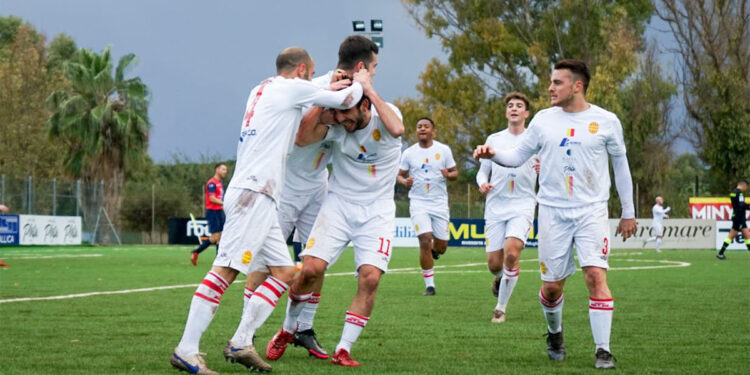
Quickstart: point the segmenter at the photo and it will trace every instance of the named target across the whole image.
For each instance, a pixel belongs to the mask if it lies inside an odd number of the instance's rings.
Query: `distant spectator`
[[[9,210],[10,209],[6,206],[2,204],[0,204],[0,213],[7,213]]]

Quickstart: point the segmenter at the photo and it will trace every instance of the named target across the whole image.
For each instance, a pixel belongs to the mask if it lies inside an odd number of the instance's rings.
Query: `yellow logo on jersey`
[[[306,249],[309,249],[313,247],[315,243],[315,240],[312,236],[308,241],[306,247]]]
[[[251,262],[252,258],[252,252],[248,250],[248,251],[245,252],[242,257],[242,263],[244,264],[248,264]]]
[[[588,129],[590,133],[595,134],[598,132],[599,128],[599,126],[597,122],[593,122],[588,125]]]
[[[376,129],[372,132],[372,136],[375,141],[378,142],[381,140],[381,134],[379,130],[377,129]]]
[[[540,265],[540,269],[542,274],[546,274],[547,268],[544,262],[541,262]]]
[[[417,225],[415,225],[415,231],[419,232],[417,231],[419,231],[419,226]]]
[[[436,160],[440,160],[440,155],[441,154],[437,153],[436,152],[435,157]]]

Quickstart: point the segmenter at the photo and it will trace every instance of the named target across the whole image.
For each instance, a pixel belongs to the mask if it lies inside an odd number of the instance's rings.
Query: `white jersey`
[[[372,111],[371,120],[365,128],[349,134],[342,125],[332,126],[328,131],[325,140],[335,142],[333,149],[331,177],[329,181],[329,192],[355,203],[368,204],[376,200],[385,199],[394,200],[394,187],[399,165],[401,153],[401,137],[392,137],[376,112]],[[401,120],[401,112],[394,105],[387,103]]]
[[[410,176],[415,178],[408,195],[412,205],[416,204],[424,206],[447,207],[448,203],[448,196],[446,184],[446,179],[442,174],[441,169],[449,169],[456,166],[451,150],[448,146],[433,139],[433,144],[427,148],[423,148],[417,143],[411,146],[405,150],[401,158],[400,169],[408,171]]]
[[[480,168],[476,177],[477,184],[480,186],[485,183],[489,183],[493,185],[486,198],[485,209],[485,220],[504,220],[520,214],[533,217],[536,200],[535,188],[537,176],[534,166],[536,157],[531,157],[522,166],[515,168],[506,168],[488,159],[480,159]],[[516,135],[505,129],[505,130],[492,134],[486,140],[486,144],[497,150],[511,149],[516,148],[518,144],[523,138],[523,133]]]
[[[626,151],[621,123],[616,115],[590,103],[590,108],[582,112],[570,113],[564,111],[559,107],[553,107],[540,111],[535,115],[517,147],[517,152],[525,159],[537,154],[541,160],[541,166],[539,178],[539,191],[537,197],[539,204],[552,207],[567,208],[582,207],[598,202],[608,201],[610,188],[609,165],[608,155],[617,156],[625,155]]]
[[[297,78],[291,79],[277,76],[265,80],[253,89],[248,99],[241,129],[237,152],[237,163],[229,188],[241,188],[256,191],[267,195],[277,201],[283,183],[287,153],[292,143],[302,117],[302,110],[305,106],[316,105],[345,109],[354,106],[362,96],[362,87],[358,82],[347,88],[336,92],[321,89],[311,82]]]
[[[670,207],[664,208],[660,205],[659,204],[655,204],[652,208],[653,219],[652,220],[652,226],[661,226],[662,222],[662,221],[671,209]]]

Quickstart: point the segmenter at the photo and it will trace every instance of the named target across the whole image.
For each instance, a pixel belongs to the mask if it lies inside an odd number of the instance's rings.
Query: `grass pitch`
[[[197,268],[189,263],[189,246],[129,246],[125,247],[17,247],[0,249],[0,257],[11,266],[0,270],[0,374],[176,374],[167,361],[181,336],[192,294],[211,264],[213,247],[202,254]],[[522,374],[593,373],[594,348],[589,326],[587,293],[579,271],[567,281],[564,324],[568,359],[559,363],[549,362],[545,349],[545,324],[537,296],[540,285],[535,248],[523,251],[520,279],[508,307],[508,322],[501,324],[489,323],[496,300],[490,293],[491,275],[486,271],[484,250],[452,248],[436,264],[437,296],[421,297],[424,286],[418,267],[417,249],[395,249],[389,272],[382,280],[372,318],[353,349],[353,357],[363,363],[357,370],[332,366],[329,361],[312,359],[300,348],[290,347],[280,361],[272,363],[274,373],[415,374]],[[750,284],[750,253],[729,251],[727,261],[717,261],[713,251],[615,251],[610,259],[609,282],[616,300],[611,347],[617,359],[617,373],[748,374],[750,325],[750,298],[745,293]],[[331,352],[340,337],[345,311],[355,291],[352,250],[347,250],[326,280],[315,325],[320,342]],[[225,362],[220,351],[237,326],[242,308],[242,285],[237,283],[226,291],[218,312],[201,343],[209,367],[225,375],[249,372],[242,366]],[[260,353],[283,321],[286,297],[258,334],[256,342]],[[62,295],[64,299],[40,300],[35,299]],[[174,287],[170,289],[149,290],[158,287]]]

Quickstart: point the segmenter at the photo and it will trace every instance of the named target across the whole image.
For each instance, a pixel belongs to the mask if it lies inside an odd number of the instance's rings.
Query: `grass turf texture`
[[[181,336],[192,294],[212,262],[213,247],[202,254],[197,268],[189,264],[189,246],[130,246],[126,247],[20,247],[0,249],[0,257],[11,266],[0,270],[0,300],[190,284],[178,289],[45,301],[0,303],[0,374],[176,374],[167,361]],[[545,324],[537,296],[540,285],[535,248],[523,251],[520,278],[508,308],[508,322],[499,325],[489,323],[496,300],[490,293],[491,275],[486,271],[484,250],[451,248],[437,263],[436,274],[437,296],[421,297],[424,286],[418,267],[417,249],[395,249],[390,269],[409,268],[413,270],[390,272],[382,279],[373,316],[353,349],[353,357],[363,363],[360,369],[343,368],[309,357],[301,348],[290,347],[280,361],[272,363],[275,373],[419,374],[432,373],[461,373],[575,374],[593,372],[594,351],[588,318],[586,289],[579,271],[569,279],[565,293],[564,327],[568,358],[562,362],[549,362],[545,349]],[[750,303],[745,291],[750,284],[750,253],[729,251],[727,261],[717,261],[713,251],[615,251],[609,262],[613,268],[670,266],[675,268],[612,271],[607,275],[616,300],[611,349],[618,359],[618,373],[747,373],[750,324],[746,318]],[[225,362],[220,351],[236,329],[243,301],[241,283],[227,290],[218,313],[200,343],[209,367],[223,374],[248,372],[242,366]],[[351,274],[327,277],[315,325],[320,342],[331,352],[340,337],[345,312],[357,287]],[[258,334],[257,345],[260,353],[282,322],[286,304],[286,295]],[[352,272],[352,250],[347,250],[330,273]],[[676,267],[681,262],[691,263],[686,267]]]

